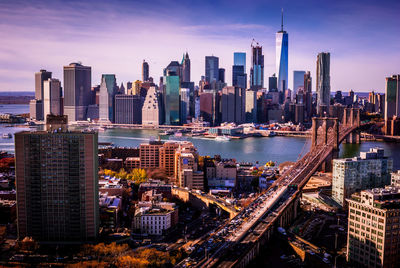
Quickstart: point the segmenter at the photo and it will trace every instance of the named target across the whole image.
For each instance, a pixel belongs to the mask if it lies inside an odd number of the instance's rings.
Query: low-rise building
[[[140,157],[127,157],[124,163],[125,168],[127,169],[131,169],[140,168]]]
[[[109,193],[105,192],[107,193],[100,193],[99,199],[100,217],[100,226],[104,228],[108,228],[113,229],[117,228],[119,223],[119,219],[118,215],[121,208],[121,198],[113,195],[109,195]]]
[[[178,218],[178,210],[174,203],[161,202],[155,203],[151,201],[145,202],[141,201],[136,209],[133,221],[133,229],[135,233],[145,234],[158,236],[166,234],[173,226],[177,224]]]
[[[172,197],[172,186],[171,184],[167,184],[162,181],[156,180],[148,180],[150,181],[140,184],[138,192],[139,199],[142,200],[142,195],[146,192],[152,190],[157,194],[161,194],[162,198],[171,199]]]

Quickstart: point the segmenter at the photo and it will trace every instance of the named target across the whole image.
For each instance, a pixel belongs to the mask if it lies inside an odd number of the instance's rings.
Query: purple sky
[[[289,34],[289,85],[291,89],[293,70],[308,70],[312,72],[314,90],[315,84],[316,54],[325,51],[331,52],[331,90],[384,91],[385,77],[400,72],[400,1],[328,1],[306,0],[302,1],[182,1],[161,0],[145,1],[20,1],[0,1],[0,91],[34,91],[34,72],[43,68],[53,72],[53,76],[62,80],[62,67],[77,60],[92,67],[92,84],[99,84],[101,73],[116,73],[118,84],[141,79],[141,62],[145,59],[150,63],[150,74],[157,82],[164,68],[172,60],[181,60],[183,53],[188,50],[192,65],[192,79],[197,84],[204,72],[204,56],[213,55],[220,57],[220,66],[226,69],[227,83],[231,84],[231,69],[233,62],[233,51],[247,52],[247,69],[250,67],[250,43],[254,37],[263,47],[265,58],[265,82],[275,71],[275,33],[280,27],[280,8],[285,8],[285,28]]]

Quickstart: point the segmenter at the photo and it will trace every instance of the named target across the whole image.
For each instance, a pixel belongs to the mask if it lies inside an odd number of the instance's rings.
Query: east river
[[[223,141],[217,141],[200,137],[187,137],[177,138],[173,136],[161,136],[161,140],[186,140],[192,142],[197,148],[201,155],[213,156],[219,154],[223,158],[233,158],[239,161],[243,161],[263,164],[271,160],[280,163],[287,161],[295,161],[309,150],[310,146],[310,140],[306,138],[290,137],[271,137],[249,138],[239,140]],[[99,142],[111,142],[116,146],[135,147],[152,139],[158,139],[160,131],[154,130],[125,129],[109,129],[99,133]],[[394,170],[400,169],[400,143],[390,143],[370,141],[362,141],[362,144],[342,144],[340,147],[340,157],[353,157],[358,155],[360,151],[367,151],[373,147],[380,147],[385,149],[385,155],[393,158],[394,164]],[[26,105],[0,105],[0,113],[22,113],[29,112],[29,107]],[[0,138],[0,150],[14,152],[14,138],[8,139],[4,139]],[[29,128],[15,127],[8,127],[4,124],[0,126],[0,136],[4,133],[13,133],[23,130],[29,130]]]

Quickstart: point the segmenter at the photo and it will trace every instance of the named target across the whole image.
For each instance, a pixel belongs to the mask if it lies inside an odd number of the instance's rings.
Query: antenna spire
[[[283,31],[283,9],[282,7],[281,14],[282,12],[281,19],[281,31]]]

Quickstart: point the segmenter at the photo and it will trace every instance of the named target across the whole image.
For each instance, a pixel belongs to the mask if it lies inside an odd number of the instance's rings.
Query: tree
[[[145,169],[135,168],[127,175],[127,179],[132,181],[136,184],[138,185],[146,181],[147,175]]]

